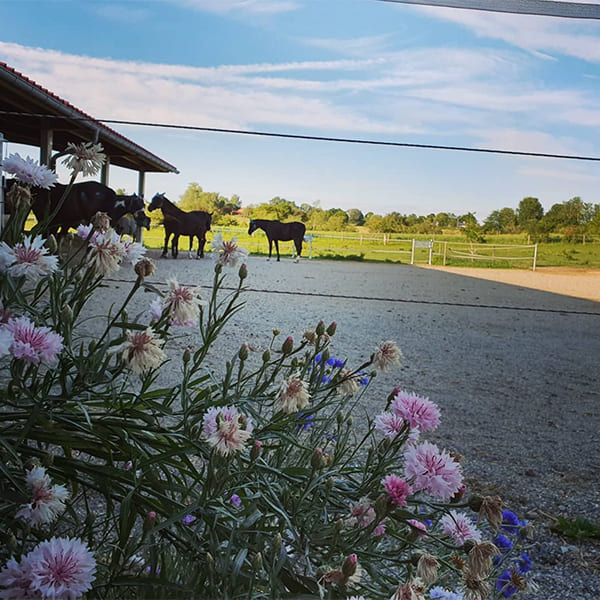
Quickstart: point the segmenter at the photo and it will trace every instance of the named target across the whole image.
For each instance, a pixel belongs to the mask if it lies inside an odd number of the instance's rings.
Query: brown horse
[[[250,235],[255,231],[260,228],[266,233],[269,244],[269,261],[272,254],[272,247],[274,242],[277,254],[277,261],[280,261],[279,245],[279,241],[293,241],[297,255],[297,261],[300,257],[306,228],[304,224],[299,222],[282,223],[278,221],[259,219],[251,219],[249,225],[248,234]]]
[[[166,257],[168,253],[168,246],[169,240],[172,235],[171,252],[173,258],[177,258],[179,238],[182,235],[190,237],[189,257],[192,258],[193,243],[195,236],[198,240],[197,258],[204,258],[204,248],[206,241],[206,232],[211,230],[211,213],[203,211],[196,211],[186,212],[177,207],[162,193],[156,193],[147,209],[151,211],[161,208],[164,219],[163,224],[165,231],[165,237],[163,251],[161,257]]]

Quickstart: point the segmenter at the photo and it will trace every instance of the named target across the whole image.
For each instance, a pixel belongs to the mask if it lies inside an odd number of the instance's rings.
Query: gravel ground
[[[577,516],[600,520],[600,445],[598,438],[600,387],[598,372],[600,349],[600,303],[594,301],[430,269],[409,266],[330,261],[272,262],[249,256],[246,307],[227,325],[206,366],[216,370],[247,341],[258,358],[270,340],[273,327],[299,340],[304,330],[321,321],[339,323],[331,352],[356,366],[368,358],[378,341],[395,340],[406,357],[398,371],[377,376],[355,419],[366,409],[371,415],[381,410],[389,390],[398,385],[434,400],[442,410],[442,425],[429,439],[460,452],[471,489],[500,494],[510,508],[535,524],[536,535],[531,552],[538,591],[522,596],[526,600],[586,600],[600,596],[600,546],[596,543],[561,538],[548,529],[556,515]],[[173,276],[181,283],[210,287],[213,275],[212,259],[192,260],[180,256],[179,260],[157,259],[157,271],[152,280],[158,284]],[[99,292],[102,302],[120,300],[130,287],[115,279]],[[176,340],[169,355],[195,344],[194,335]],[[139,294],[133,306],[143,311],[151,299]],[[237,284],[237,269],[227,276],[230,286]],[[132,280],[132,271],[123,271],[121,279]]]

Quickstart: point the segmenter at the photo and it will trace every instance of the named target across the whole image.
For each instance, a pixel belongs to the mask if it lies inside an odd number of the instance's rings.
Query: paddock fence
[[[461,242],[442,240],[394,237],[390,234],[376,234],[362,235],[342,233],[338,234],[309,232],[305,235],[303,255],[309,259],[318,258],[356,260],[375,260],[416,265],[421,264],[449,266],[515,267],[536,269],[537,258],[537,244],[496,244]],[[225,238],[237,237],[239,244],[248,249],[251,254],[268,254],[268,242],[265,234],[259,230],[251,236],[247,236],[247,230],[229,227],[213,227],[212,232],[223,234]],[[292,242],[280,242],[280,255],[285,256],[293,255],[294,249]]]

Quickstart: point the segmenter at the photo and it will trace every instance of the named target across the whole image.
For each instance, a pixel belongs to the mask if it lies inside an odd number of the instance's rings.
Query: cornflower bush
[[[197,290],[170,280],[165,288],[145,281],[155,272],[141,245],[119,239],[102,213],[77,231],[76,242],[60,254],[52,237],[44,237],[44,224],[26,235],[21,229],[28,211],[29,186],[54,185],[55,178],[42,167],[14,156],[3,167],[22,182],[11,193],[20,194],[0,247],[0,366],[2,373],[0,424],[1,479],[0,484],[0,598],[307,598],[482,599],[513,596],[528,586],[531,561],[522,548],[530,528],[496,498],[468,495],[458,457],[423,438],[440,423],[440,409],[429,400],[397,387],[382,401],[378,416],[357,418],[359,403],[377,372],[397,365],[402,356],[395,342],[380,342],[367,362],[354,368],[331,354],[336,323],[308,328],[299,343],[274,331],[270,348],[258,357],[244,344],[226,361],[222,378],[206,371],[204,361],[224,326],[243,306],[246,252],[234,240],[213,242],[215,261],[213,289],[206,299]],[[103,279],[131,263],[137,276],[125,301],[98,314],[99,332],[90,327],[87,306]],[[101,160],[89,146],[71,148],[74,173],[93,170]],[[200,345],[177,356],[169,341],[192,328],[199,333]],[[131,319],[127,313],[132,297],[143,289],[156,295],[145,311]],[[163,369],[178,373],[176,386],[162,387],[159,377]],[[237,268],[237,286],[223,285]]]

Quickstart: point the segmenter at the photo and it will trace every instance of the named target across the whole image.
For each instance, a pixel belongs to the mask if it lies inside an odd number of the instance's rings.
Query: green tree
[[[525,197],[520,202],[517,211],[517,220],[518,224],[522,229],[526,230],[533,220],[537,222],[541,220],[544,214],[543,208],[538,198],[532,197]]]
[[[348,217],[348,221],[350,224],[359,226],[363,225],[365,221],[365,217],[361,210],[355,208],[347,210]]]

